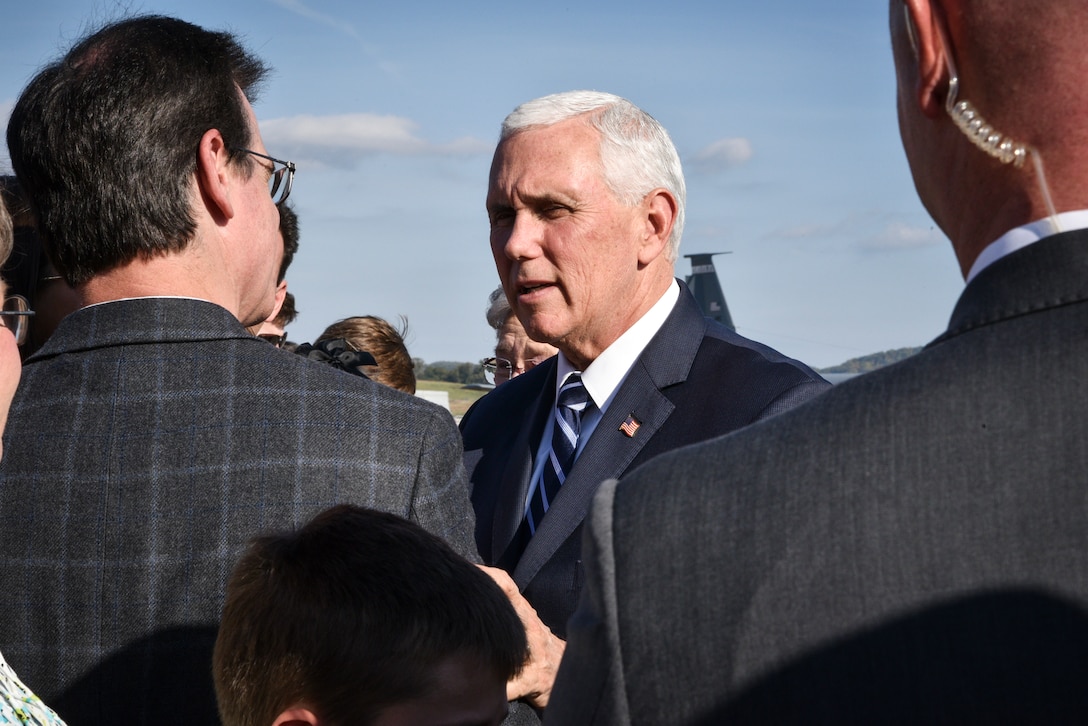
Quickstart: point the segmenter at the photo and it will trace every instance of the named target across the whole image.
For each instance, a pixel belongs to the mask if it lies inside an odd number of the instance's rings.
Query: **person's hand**
[[[507,700],[524,699],[535,708],[544,709],[547,705],[565,647],[565,641],[557,637],[543,623],[532,606],[522,595],[508,573],[501,569],[480,565],[481,569],[491,576],[509,598],[524,626],[529,646],[529,658],[519,675],[507,684]]]

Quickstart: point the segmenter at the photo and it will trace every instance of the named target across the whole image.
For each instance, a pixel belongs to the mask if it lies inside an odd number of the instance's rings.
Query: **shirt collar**
[[[1055,218],[1059,227],[1055,230],[1050,216],[1013,229],[1003,235],[983,249],[972,265],[966,278],[967,283],[971,282],[982,270],[1007,255],[1051,235],[1061,232],[1088,228],[1088,210],[1074,210],[1058,214]]]
[[[601,412],[606,410],[617,390],[642,352],[663,325],[674,307],[681,291],[675,278],[660,299],[637,321],[599,355],[582,373],[582,380],[591,399]],[[559,390],[568,376],[576,370],[561,351],[558,355],[555,400],[557,400]]]

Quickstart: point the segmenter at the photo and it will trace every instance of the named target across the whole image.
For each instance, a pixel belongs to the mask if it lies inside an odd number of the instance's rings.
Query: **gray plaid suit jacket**
[[[461,456],[460,436],[449,414],[432,404],[275,348],[250,335],[225,308],[192,299],[150,298],[114,302],[82,309],[66,318],[48,343],[28,362],[10,414],[0,469],[0,579],[8,584],[0,598],[0,650],[26,682],[72,724],[216,722],[210,674],[210,654],[229,571],[247,541],[261,531],[298,525],[334,503],[349,502],[399,514],[443,537],[458,551],[475,561],[474,522]]]

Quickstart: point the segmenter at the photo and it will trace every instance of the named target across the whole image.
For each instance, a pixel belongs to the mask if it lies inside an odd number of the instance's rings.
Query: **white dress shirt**
[[[663,325],[679,298],[680,287],[674,279],[666,292],[645,314],[597,357],[582,373],[582,381],[594,406],[586,409],[581,418],[579,439],[575,457],[579,455],[614,398],[617,391],[642,352]],[[561,351],[558,355],[556,382],[553,397],[553,413],[548,417],[539,446],[525,505],[527,511],[533,495],[541,480],[551,447],[555,403],[560,389],[570,375],[577,371]]]

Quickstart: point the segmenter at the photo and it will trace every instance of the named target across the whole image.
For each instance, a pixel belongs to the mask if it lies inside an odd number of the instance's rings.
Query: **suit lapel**
[[[524,587],[580,525],[588,512],[594,495],[602,480],[621,476],[650,438],[672,412],[673,404],[657,390],[641,367],[636,367],[598,425],[536,533],[529,542],[514,572],[513,578],[520,587]],[[629,437],[618,428],[631,415],[641,423],[633,437]]]
[[[513,579],[523,589],[558,549],[579,527],[589,510],[594,495],[602,480],[620,477],[674,410],[674,404],[661,392],[664,388],[684,381],[701,344],[706,322],[687,288],[681,283],[681,293],[672,313],[635,363],[575,464],[555,501],[527,546],[514,571]],[[632,437],[619,428],[630,416],[640,424]],[[534,441],[539,442],[539,433]]]
[[[545,422],[553,407],[556,358],[541,364],[552,367],[545,377],[545,382],[532,404],[525,419],[526,425],[521,426],[503,470],[502,481],[494,513],[491,561],[503,566],[511,566],[520,553],[507,552],[524,517],[526,498]]]

